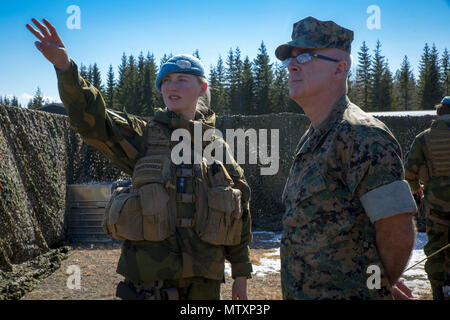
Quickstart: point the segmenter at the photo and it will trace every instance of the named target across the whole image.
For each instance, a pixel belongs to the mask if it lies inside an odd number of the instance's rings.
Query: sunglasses
[[[292,59],[295,59],[299,64],[303,64],[308,62],[312,60],[312,57],[325,60],[336,62],[340,62],[340,60],[337,60],[329,57],[314,53],[303,53],[295,57],[291,57],[286,59],[282,61],[282,65],[287,68],[289,65]]]

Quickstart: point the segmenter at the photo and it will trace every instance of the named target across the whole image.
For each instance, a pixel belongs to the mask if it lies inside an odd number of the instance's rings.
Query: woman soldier
[[[220,299],[220,286],[224,279],[224,258],[231,263],[233,280],[232,299],[247,299],[247,278],[251,277],[252,269],[248,245],[251,240],[251,221],[248,204],[250,191],[242,170],[233,159],[229,165],[215,159],[212,163],[206,161],[175,164],[171,157],[171,151],[175,144],[171,139],[172,131],[183,128],[193,138],[194,128],[202,127],[202,132],[215,126],[215,115],[208,107],[208,88],[202,63],[191,55],[178,55],[170,59],[162,66],[155,83],[157,90],[161,92],[167,109],[157,109],[153,118],[145,119],[106,109],[104,101],[98,90],[80,76],[76,65],[69,57],[65,47],[53,26],[44,19],[45,26],[35,19],[31,19],[39,31],[27,24],[27,28],[41,41],[35,42],[36,48],[55,66],[60,97],[69,115],[72,128],[79,133],[86,143],[98,149],[122,170],[132,176],[132,186],[115,190],[107,207],[103,226],[105,231],[114,238],[124,240],[117,270],[126,279],[118,284],[116,295],[123,299]],[[224,152],[230,152],[224,140],[213,138],[214,143],[221,143]],[[195,152],[191,152],[191,159],[195,158]]]

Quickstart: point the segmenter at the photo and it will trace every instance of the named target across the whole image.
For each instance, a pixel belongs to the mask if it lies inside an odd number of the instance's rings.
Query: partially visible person
[[[450,237],[450,114],[450,96],[446,96],[436,107],[437,119],[432,122],[431,127],[417,135],[410,148],[405,165],[406,177],[414,193],[421,193],[421,183],[423,187],[426,223],[426,232],[428,241],[424,248],[425,255],[429,256],[449,243]],[[449,293],[450,285],[450,247],[427,260],[425,264],[425,268],[432,288],[434,300],[450,299]]]

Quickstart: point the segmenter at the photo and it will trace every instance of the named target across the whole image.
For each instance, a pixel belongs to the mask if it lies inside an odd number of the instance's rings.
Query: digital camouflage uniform
[[[337,102],[328,118],[316,128],[311,126],[299,142],[283,195],[286,210],[283,217],[283,231],[281,245],[281,270],[283,295],[285,299],[392,299],[389,286],[376,246],[375,229],[372,221],[398,213],[412,212],[415,208],[409,189],[404,180],[400,146],[386,126],[381,122],[365,113],[344,96]],[[367,270],[370,265],[378,265],[381,271],[381,288],[369,290],[367,286],[368,275]],[[387,197],[390,193],[394,197]]]
[[[202,242],[191,228],[176,227],[176,235],[160,242],[142,241],[124,241],[117,271],[127,280],[140,284],[152,283],[158,280],[164,280],[164,287],[177,287],[181,298],[190,299],[220,299],[220,284],[224,279],[224,258],[231,262],[232,278],[242,276],[250,278],[252,269],[248,244],[251,240],[251,221],[249,209],[250,190],[244,176],[243,171],[236,162],[225,165],[237,188],[242,191],[243,223],[240,244],[233,246],[217,246]],[[194,121],[187,120],[168,110],[157,110],[153,119],[147,119],[105,109],[105,102],[97,89],[79,75],[76,65],[73,61],[71,69],[66,72],[57,71],[58,85],[60,96],[69,115],[72,128],[81,135],[85,142],[101,151],[105,156],[126,173],[131,174],[137,161],[145,152],[145,129],[148,121],[155,121],[173,130],[179,128],[189,129],[192,133]],[[215,114],[209,110],[205,115],[197,112],[195,121],[200,121],[206,127],[215,127]],[[177,210],[186,217],[193,214],[194,206],[177,202]],[[230,152],[224,140],[223,144],[225,152]],[[188,185],[187,189],[193,187]]]
[[[406,173],[406,178],[410,185],[413,192],[419,191],[419,183],[424,184],[424,197],[426,212],[426,230],[428,241],[424,248],[424,252],[428,256],[449,243],[450,237],[450,127],[450,115],[442,115],[437,120],[433,121],[430,128],[417,135],[408,154],[405,167]],[[442,286],[446,285],[450,285],[450,249],[447,249],[428,259],[425,264],[425,269],[433,289],[433,296],[436,298],[442,297]]]
[[[416,208],[411,192],[404,176],[400,146],[388,128],[382,123],[352,104],[344,94],[334,105],[328,117],[317,127],[311,126],[299,141],[294,159],[282,196],[282,200],[286,208],[283,218],[283,228],[280,252],[282,292],[284,299],[392,299],[390,288],[376,245],[374,221],[397,214],[414,212]],[[322,21],[309,17],[294,24],[292,41],[277,48],[276,55],[281,61],[290,58],[292,47],[308,49],[337,48],[350,53],[350,44],[353,39],[353,32],[337,25],[331,21]],[[367,283],[372,273],[367,270],[372,265],[378,266],[380,271],[380,289],[369,289]]]

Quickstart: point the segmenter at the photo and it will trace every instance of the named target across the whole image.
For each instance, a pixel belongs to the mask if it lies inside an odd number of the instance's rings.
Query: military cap
[[[446,96],[442,99],[441,104],[443,104],[450,105],[450,96]]]
[[[201,61],[197,58],[193,56],[185,54],[181,54],[173,57],[168,60],[161,68],[159,72],[155,81],[155,86],[158,91],[161,92],[161,82],[165,76],[171,73],[186,73],[198,76],[205,76],[205,70],[203,65]]]
[[[284,60],[290,57],[292,48],[316,49],[329,48],[336,48],[351,53],[351,43],[354,37],[353,31],[342,27],[331,21],[321,21],[311,17],[307,17],[297,22],[293,25],[292,40],[278,47],[275,52],[277,59]]]

